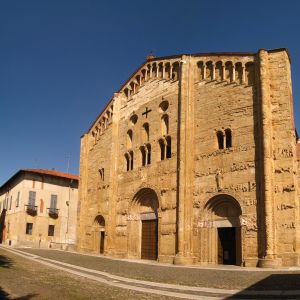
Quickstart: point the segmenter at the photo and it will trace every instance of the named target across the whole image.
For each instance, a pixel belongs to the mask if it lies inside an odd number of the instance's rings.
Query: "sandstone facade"
[[[300,264],[299,201],[299,166],[297,162],[296,137],[293,114],[293,106],[289,56],[286,49],[261,50],[256,53],[212,53],[163,57],[151,57],[131,76],[110,101],[81,139],[78,231],[77,250],[105,254],[119,257],[157,259],[162,262],[182,264],[196,263],[203,264],[234,264],[248,266],[288,266]]]
[[[45,248],[74,249],[76,237],[77,206],[78,202],[78,176],[51,170],[27,169],[18,172],[0,187],[0,243],[15,246],[25,246]]]

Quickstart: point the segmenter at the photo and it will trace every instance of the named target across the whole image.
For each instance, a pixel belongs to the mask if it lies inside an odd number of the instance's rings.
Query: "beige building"
[[[0,242],[8,245],[66,249],[73,248],[76,240],[76,229],[78,194],[78,176],[52,170],[36,169],[26,169],[19,171],[0,187],[0,210],[1,214],[0,223]]]
[[[149,57],[115,94],[81,139],[78,230],[77,247],[79,251],[98,252],[118,257],[149,259],[178,264],[229,264],[267,267],[300,265],[299,167],[297,161],[290,64],[290,58],[287,49],[269,50],[260,50],[256,53],[205,53],[164,57]]]

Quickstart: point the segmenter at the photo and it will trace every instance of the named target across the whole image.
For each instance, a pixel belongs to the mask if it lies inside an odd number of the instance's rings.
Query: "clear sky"
[[[0,185],[21,168],[53,168],[63,171],[67,170],[68,157],[70,157],[70,172],[78,174],[80,137],[89,127],[106,103],[128,77],[144,60],[151,50],[158,56],[186,53],[228,51],[234,52],[287,47],[291,56],[294,101],[297,127],[300,128],[300,1],[264,0],[257,1],[191,0],[112,1],[80,0],[0,0],[0,131],[1,135],[0,150]]]

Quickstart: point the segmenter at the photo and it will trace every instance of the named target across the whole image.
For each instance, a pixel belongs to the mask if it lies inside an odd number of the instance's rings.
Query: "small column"
[[[165,77],[165,63],[162,63],[162,79],[166,78]]]
[[[170,80],[172,80],[172,77],[173,67],[172,63],[170,63]]]
[[[150,66],[150,75],[149,73],[151,79],[152,77],[152,63]]]
[[[159,64],[156,64],[156,68],[157,66],[156,71],[156,78],[158,78],[159,72]]]
[[[232,82],[235,82],[236,81],[235,70],[235,65],[236,64],[232,63]]]
[[[212,80],[215,80],[215,70],[216,66],[214,62],[212,62]]]
[[[246,82],[246,73],[245,70],[246,72],[245,68],[246,68],[244,63],[243,65],[242,63],[242,84],[245,84]]]
[[[145,80],[146,82],[148,78],[147,77],[147,67],[145,70]]]
[[[203,80],[206,80],[206,62],[203,62]]]

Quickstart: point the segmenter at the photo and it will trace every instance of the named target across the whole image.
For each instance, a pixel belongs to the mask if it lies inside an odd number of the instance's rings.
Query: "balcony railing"
[[[52,218],[57,219],[59,214],[59,209],[55,208],[47,208],[48,212],[48,215]]]
[[[25,205],[27,214],[28,214],[32,216],[36,216],[37,214],[37,210],[38,206],[32,205],[28,204],[30,205]]]

